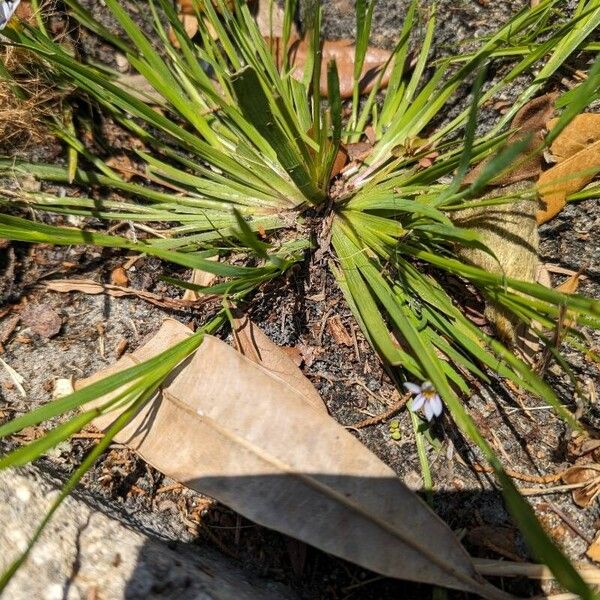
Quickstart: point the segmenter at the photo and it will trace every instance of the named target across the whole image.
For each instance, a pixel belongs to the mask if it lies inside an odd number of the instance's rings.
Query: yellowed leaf
[[[115,438],[135,450],[143,459],[167,475],[193,489],[212,496],[253,521],[286,534],[383,575],[464,590],[488,599],[505,600],[511,597],[484,581],[453,533],[418,496],[409,490],[390,469],[333,419],[309,404],[304,396],[262,367],[216,338],[206,335],[196,353]],[[182,325],[170,319],[146,345],[121,359],[107,371],[114,373],[159,353],[191,333]],[[104,430],[116,417],[115,411],[96,420],[94,424]]]
[[[569,277],[562,283],[556,287],[556,290],[566,294],[574,294],[577,290],[579,285],[580,279],[580,273],[575,273]]]
[[[600,140],[600,114],[592,113],[583,113],[576,116],[562,131],[553,142],[550,147],[551,154],[554,156],[557,162],[561,162]],[[559,120],[557,117],[548,122],[547,127],[550,132],[555,127]]]
[[[559,213],[566,204],[566,197],[577,192],[589,184],[600,169],[600,140],[573,155],[544,172],[539,177],[537,185],[538,191],[545,207],[538,212],[537,217],[538,223],[545,223]]]
[[[586,551],[586,555],[592,560],[596,562],[600,562],[600,536],[599,536],[591,543]]]

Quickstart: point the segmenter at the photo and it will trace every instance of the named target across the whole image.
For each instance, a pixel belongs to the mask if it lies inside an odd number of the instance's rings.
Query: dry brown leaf
[[[127,274],[125,270],[121,265],[112,270],[110,278],[112,284],[121,287],[125,287],[129,284],[129,280]]]
[[[341,97],[345,99],[352,97],[355,47],[351,40],[342,39],[340,40],[325,40],[322,45],[322,63],[320,85],[321,94],[328,96],[327,73],[327,66],[332,61],[336,62],[339,78]],[[366,53],[363,67],[361,73],[360,86],[361,94],[369,93],[373,87],[382,69],[391,56],[390,51],[383,49],[369,46]],[[304,66],[310,51],[309,45],[306,40],[294,42],[290,49],[290,61],[293,67],[292,76],[301,81],[304,71]],[[391,73],[391,65],[389,65],[384,74],[381,81],[381,89],[387,87]]]
[[[214,284],[217,278],[217,275],[201,270],[193,269],[190,283],[204,287],[208,287]],[[186,289],[182,297],[183,300],[188,301],[198,301],[207,295],[194,290]],[[208,257],[208,260],[218,261],[218,256],[214,256],[212,257]]]
[[[239,314],[234,317],[234,338],[238,351],[255,363],[260,364],[272,374],[283,381],[303,396],[308,403],[319,411],[327,413],[327,409],[320,395],[313,385],[304,375],[287,351],[274,344],[247,316]]]
[[[327,326],[329,331],[336,343],[349,347],[353,345],[353,340],[352,338],[344,326],[339,315],[336,315],[327,320]]]
[[[161,106],[165,104],[165,100],[152,86],[143,75],[137,74],[121,74],[114,80],[116,84],[134,97],[157,106]]]
[[[68,280],[54,280],[48,281],[45,285],[45,289],[61,293],[71,292],[75,291],[88,294],[105,294],[116,297],[134,296],[153,304],[165,308],[178,309],[196,307],[203,303],[212,299],[212,296],[204,296],[203,299],[196,301],[190,301],[167,298],[146,291],[110,284],[104,284],[89,280],[66,279]]]
[[[562,283],[556,287],[556,290],[566,294],[574,294],[577,290],[579,286],[580,278],[581,277],[580,273],[575,273],[569,277]]]
[[[255,522],[281,532],[384,575],[468,591],[489,599],[506,599],[510,596],[488,584],[478,575],[470,559],[450,529],[393,472],[334,420],[312,407],[301,394],[218,339],[207,335],[194,355],[160,393],[115,438],[131,447],[146,461],[173,479],[215,498]],[[124,357],[107,371],[113,373],[153,356],[191,334],[183,325],[169,319],[147,345]],[[116,416],[114,412],[99,418],[94,424],[104,430]]]
[[[187,36],[191,39],[198,33],[199,25],[196,16],[183,13],[177,16],[180,21]],[[170,27],[168,33],[169,40],[175,48],[179,48],[180,44],[176,34],[172,27]]]
[[[581,484],[581,486],[572,491],[573,500],[579,507],[587,507],[593,502],[600,493],[600,464],[593,463],[589,463],[584,465],[571,467],[561,476],[565,484]]]
[[[526,103],[517,113],[511,122],[511,130],[515,131],[507,138],[506,145],[511,145],[521,140],[526,136],[531,136],[529,144],[515,160],[515,167],[501,174],[490,182],[490,185],[503,186],[526,180],[534,180],[542,170],[542,155],[538,152],[531,154],[543,143],[543,132],[548,121],[554,113],[554,106],[555,94],[545,94]],[[491,157],[480,163],[469,172],[463,180],[462,185],[470,185],[475,181],[493,158]]]
[[[122,176],[125,181],[130,181],[135,175],[139,175],[140,172],[133,161],[125,154],[122,154],[117,156],[112,156],[105,161],[106,165],[118,172]]]
[[[491,550],[505,557],[517,560],[521,557],[518,546],[518,530],[510,527],[493,525],[480,525],[469,530],[466,535],[466,538],[470,544],[487,550]]]
[[[268,0],[259,0],[256,2],[249,2],[252,11],[259,30],[262,35],[266,37],[281,37],[283,33],[284,13],[283,7],[277,2],[271,2]],[[189,37],[193,37],[198,29],[195,10],[191,0],[179,0],[178,5],[179,16]],[[292,37],[297,36],[296,26],[292,22]],[[233,8],[233,1],[226,2],[230,10]],[[218,2],[212,2],[215,9],[219,10]],[[207,26],[212,30],[212,26],[207,22]],[[175,37],[171,32],[169,37],[173,36],[172,43]],[[196,25],[190,24],[192,19]]]
[[[540,175],[537,186],[541,198],[546,206],[537,213],[538,224],[545,223],[559,213],[566,204],[566,198],[571,194],[578,192],[591,182],[600,169],[600,141],[598,141],[547,170]]]
[[[196,13],[194,8],[194,4],[193,0],[177,0],[178,9],[180,13],[191,15],[195,15]],[[233,8],[234,4],[233,0],[225,0],[225,4],[230,10]],[[212,3],[214,8],[218,10],[220,8],[219,3],[215,0],[213,0]],[[201,3],[198,5],[201,6]]]
[[[590,113],[583,113],[576,116],[561,132],[550,146],[551,153],[559,163],[600,140],[600,114]],[[550,120],[547,124],[547,128],[550,132],[560,120],[557,118]]]
[[[586,555],[592,560],[596,562],[600,562],[600,536],[599,536],[591,543],[586,551]]]
[[[343,145],[341,145],[336,155],[332,169],[331,174],[331,178],[335,177],[341,172],[348,162],[349,156],[347,151]]]
[[[325,40],[322,45],[322,61],[320,87],[323,95],[328,96],[327,67],[330,61],[336,61],[340,84],[340,92],[343,99],[352,97],[355,46],[349,38],[340,40]],[[281,64],[284,50],[281,46],[281,37],[283,32],[284,12],[277,2],[259,0],[255,16],[259,31],[263,35]],[[361,94],[370,93],[382,69],[390,58],[391,52],[384,49],[368,46],[361,75]],[[292,76],[299,80],[303,79],[304,66],[310,51],[309,43],[305,40],[300,40],[294,25],[291,36],[291,45],[288,50],[291,64],[293,67]],[[179,3],[180,19],[189,37],[193,37],[197,32],[198,26],[192,1],[182,0]],[[385,88],[389,81],[392,67],[390,63],[381,80],[381,89]],[[178,48],[176,37],[171,30],[169,36],[172,43]]]

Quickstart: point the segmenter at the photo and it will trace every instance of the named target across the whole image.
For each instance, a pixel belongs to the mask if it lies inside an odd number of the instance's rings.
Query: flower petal
[[[433,417],[433,409],[432,405],[430,401],[429,401],[424,404],[423,412],[424,411],[425,418],[429,421],[431,421]]]
[[[440,396],[436,394],[429,402],[432,408],[433,412],[436,417],[440,416],[443,410],[443,405]]]
[[[415,394],[420,394],[421,390],[420,386],[414,383],[410,382],[405,382],[403,385],[410,393]]]
[[[411,402],[410,409],[414,412],[416,412],[421,409],[421,408],[425,402],[425,396],[422,394],[418,394]]]

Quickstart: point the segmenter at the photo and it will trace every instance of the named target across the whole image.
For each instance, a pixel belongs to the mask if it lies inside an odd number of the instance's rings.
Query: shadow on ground
[[[263,589],[252,597],[253,581],[275,583],[272,598],[380,600],[441,598],[435,586],[386,577],[335,556],[353,557],[364,565],[380,564],[383,570],[441,583],[450,579],[435,563],[435,559],[425,560],[400,539],[404,535],[449,564],[453,555],[460,571],[469,572],[468,559],[453,543],[456,538],[436,516],[430,513],[422,499],[408,501],[409,495],[397,494],[398,479],[312,475],[304,477],[261,475],[246,477],[209,477],[190,484],[209,493],[219,489],[220,498],[255,497],[255,504],[247,507],[245,512],[260,521],[269,509],[281,530],[307,540],[316,538],[329,553],[235,515],[235,525],[222,525],[229,522],[207,513],[196,542],[170,544],[171,549],[181,556],[181,564],[176,568],[167,561],[161,572],[157,572],[157,543],[151,538],[140,550],[136,567],[125,589],[125,600],[160,598],[191,600],[206,598],[222,600],[230,597],[227,590],[215,588],[205,596],[200,593],[189,570],[191,560],[203,573],[202,577],[222,577],[223,573],[208,573],[202,566],[206,540],[221,547],[235,566],[248,575],[249,598],[269,598]],[[518,531],[503,508],[501,494],[496,491],[435,492],[430,499],[432,506],[442,514],[459,537],[471,528],[462,540],[472,555],[487,558],[499,558],[498,552],[514,560],[528,560],[526,549]],[[538,585],[525,579],[496,579],[493,584],[517,596],[530,597],[542,592]],[[459,591],[448,591],[446,598],[475,598],[480,596]],[[367,519],[360,507],[368,502],[375,519]],[[334,509],[338,501],[350,508],[342,514]],[[299,493],[309,479],[313,493]],[[336,490],[338,495],[334,502],[329,490]]]

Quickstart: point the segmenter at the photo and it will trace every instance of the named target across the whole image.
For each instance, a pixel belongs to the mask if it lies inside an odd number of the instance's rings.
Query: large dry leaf
[[[561,162],[600,140],[600,114],[592,113],[583,113],[576,116],[561,132],[550,146],[550,151],[557,162]],[[560,119],[552,119],[547,125],[547,129],[551,131]]]
[[[334,420],[312,407],[300,393],[215,337],[207,336],[195,354],[155,399],[151,401],[116,438],[131,447],[156,468],[193,489],[211,495],[253,521],[286,534],[383,575],[465,590],[486,598],[501,599],[510,597],[479,578],[472,562],[450,529],[384,464]],[[189,329],[169,320],[146,346],[119,361],[108,372],[121,370],[155,354],[190,334]],[[106,429],[115,414],[98,419],[97,425]]]
[[[543,141],[543,132],[548,121],[554,113],[554,106],[555,94],[546,94],[527,103],[519,110],[513,119],[511,125],[513,132],[507,139],[506,145],[515,144],[528,135],[530,139],[528,145],[514,161],[515,166],[501,174],[490,182],[490,185],[503,186],[526,180],[535,180],[542,170],[542,155],[540,151]],[[479,164],[468,173],[463,180],[462,185],[471,185],[478,177],[493,158],[492,156]]]
[[[326,405],[315,388],[285,351],[270,340],[250,319],[247,315],[240,314],[234,317],[234,338],[238,351],[254,362],[263,366],[273,375],[289,385],[302,395],[307,402],[319,411],[327,413]]]
[[[538,191],[545,207],[538,212],[537,217],[538,223],[544,223],[558,214],[566,204],[566,200],[569,195],[578,192],[591,182],[600,169],[600,141],[597,141],[542,173],[538,180]]]

